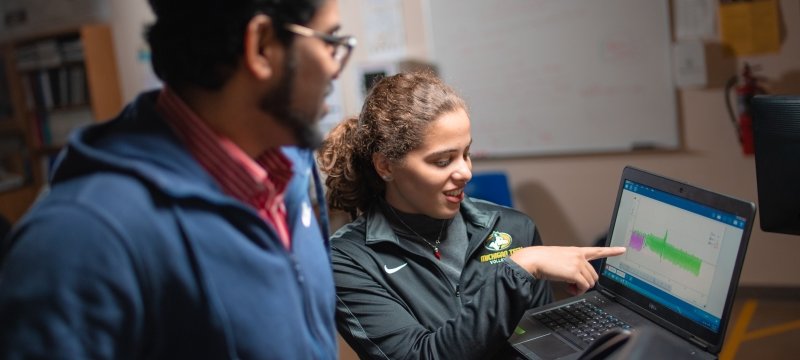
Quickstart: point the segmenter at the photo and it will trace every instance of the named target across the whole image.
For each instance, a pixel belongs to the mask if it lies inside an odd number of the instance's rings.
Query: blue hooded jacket
[[[284,249],[275,232],[252,208],[223,193],[212,177],[194,159],[154,109],[157,92],[144,93],[114,120],[77,131],[57,162],[49,193],[34,205],[13,230],[0,273],[0,358],[153,358],[333,359],[337,354],[334,321],[335,296],[324,210],[319,224],[309,192],[316,176],[312,153],[303,149],[283,149],[293,163],[294,174],[286,194],[288,221],[293,243],[291,252]],[[319,182],[314,181],[319,209],[325,210]]]

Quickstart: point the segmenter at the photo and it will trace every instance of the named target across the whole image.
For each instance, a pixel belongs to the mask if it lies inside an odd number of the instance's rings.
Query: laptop
[[[606,246],[626,246],[626,254],[601,260],[599,278],[595,288],[581,295],[529,310],[524,314],[509,341],[519,354],[529,359],[576,359],[590,343],[613,329],[627,329],[635,334],[637,327],[654,327],[667,330],[663,332],[674,338],[681,347],[674,352],[674,358],[716,358],[722,346],[756,210],[752,202],[743,201],[632,167],[627,167],[623,170]]]

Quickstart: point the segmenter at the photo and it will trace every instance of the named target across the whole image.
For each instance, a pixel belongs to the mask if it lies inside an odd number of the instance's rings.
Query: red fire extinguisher
[[[735,129],[744,154],[749,155],[754,153],[752,122],[750,102],[754,95],[766,93],[765,89],[758,84],[758,78],[753,74],[753,70],[749,64],[745,62],[741,77],[741,84],[736,86],[740,79],[739,76],[734,76],[727,82],[725,90],[725,97],[726,103],[730,117]],[[730,99],[731,90],[735,90],[736,96],[737,110],[734,112]]]

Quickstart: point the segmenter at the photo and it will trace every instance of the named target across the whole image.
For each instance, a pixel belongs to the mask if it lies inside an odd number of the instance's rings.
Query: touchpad
[[[574,349],[559,338],[551,334],[547,334],[538,338],[519,344],[534,353],[542,359],[547,360],[557,359],[575,352],[577,351]]]

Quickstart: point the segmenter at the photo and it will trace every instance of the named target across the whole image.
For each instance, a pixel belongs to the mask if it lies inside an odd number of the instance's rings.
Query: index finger
[[[583,248],[585,260],[593,260],[606,257],[617,256],[625,253],[626,249],[625,247],[587,247]]]

